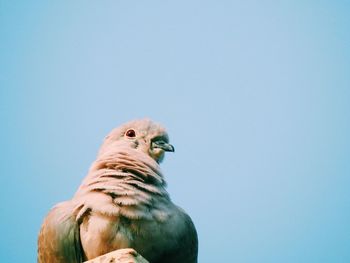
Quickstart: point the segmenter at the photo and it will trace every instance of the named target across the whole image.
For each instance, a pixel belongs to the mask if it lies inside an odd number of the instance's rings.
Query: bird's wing
[[[54,207],[49,213],[42,224],[38,240],[38,263],[79,263],[83,262],[83,254],[80,242],[79,225],[76,219],[77,210],[77,206],[70,202],[63,202]]]
[[[177,220],[169,222],[166,228],[173,233],[172,244],[170,247],[156,262],[162,263],[164,262],[171,263],[175,263],[179,262],[184,263],[197,263],[198,251],[198,238],[196,229],[189,215],[187,215],[185,211],[178,207],[177,206],[178,211],[176,216]]]
[[[198,237],[197,232],[192,220],[188,214],[186,214],[181,208],[182,212],[182,216],[184,217],[184,222],[185,226],[180,239],[181,240],[178,249],[180,255],[183,255],[175,262],[192,263],[197,263],[198,251]]]

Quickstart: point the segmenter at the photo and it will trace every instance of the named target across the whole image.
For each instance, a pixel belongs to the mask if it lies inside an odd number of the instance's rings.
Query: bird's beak
[[[152,142],[152,148],[159,148],[165,151],[170,152],[174,152],[175,150],[174,146],[168,143],[163,140],[156,140]]]

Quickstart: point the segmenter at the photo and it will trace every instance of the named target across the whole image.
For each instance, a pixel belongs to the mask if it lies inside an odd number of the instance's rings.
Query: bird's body
[[[106,139],[96,160],[91,167],[89,173],[76,193],[72,200],[60,204],[53,208],[45,220],[39,235],[38,248],[38,263],[76,263],[91,259],[114,250],[125,248],[133,248],[150,262],[177,262],[192,263],[197,262],[197,234],[191,219],[183,210],[172,203],[165,189],[165,182],[160,170],[158,163],[163,159],[164,151],[173,151],[173,147],[168,143],[168,139],[164,129],[148,120],[142,120],[129,123],[113,131]]]

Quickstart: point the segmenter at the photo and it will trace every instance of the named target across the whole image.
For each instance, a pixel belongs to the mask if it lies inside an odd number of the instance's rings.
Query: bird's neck
[[[80,203],[82,218],[87,214],[83,211],[89,211],[110,216],[122,216],[130,220],[137,219],[153,220],[154,219],[163,220],[169,216],[169,212],[167,207],[171,202],[168,194],[165,188],[166,184],[161,173],[158,165],[154,160],[149,157],[136,154],[132,152],[125,152],[121,151],[111,155],[105,156],[96,160],[92,166],[87,176],[73,198]]]
[[[93,164],[90,169],[88,176],[84,180],[82,185],[78,190],[77,195],[78,195],[88,192],[102,192],[111,195],[112,197],[124,195],[130,196],[131,191],[145,195],[153,196],[154,195],[168,197],[168,195],[165,189],[166,184],[157,162],[147,155],[134,149],[124,149],[122,150],[100,156]]]

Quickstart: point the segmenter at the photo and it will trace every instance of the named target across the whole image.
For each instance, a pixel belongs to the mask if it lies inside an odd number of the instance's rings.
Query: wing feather
[[[79,226],[76,217],[79,208],[70,202],[65,202],[59,204],[52,209],[47,216],[44,221],[41,228],[38,240],[38,263],[79,263],[83,262],[83,255],[80,240]]]

